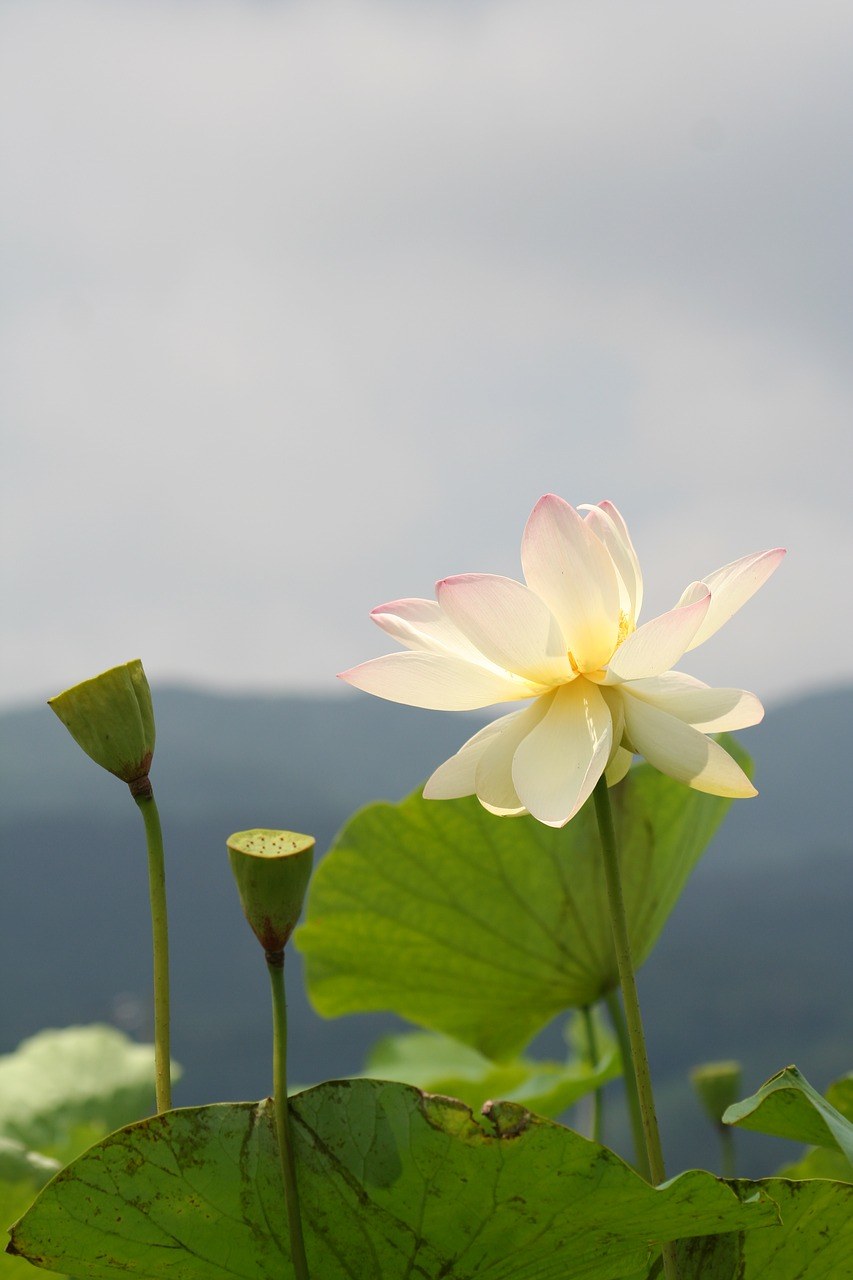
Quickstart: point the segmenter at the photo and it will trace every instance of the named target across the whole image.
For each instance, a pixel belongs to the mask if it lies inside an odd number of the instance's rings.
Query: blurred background
[[[139,862],[134,813],[90,767],[37,705],[60,689],[117,662],[142,655],[162,711],[155,783],[172,807],[178,957],[184,956],[184,1102],[266,1089],[266,991],[245,1003],[254,956],[227,883],[222,842],[230,830],[264,823],[315,830],[325,843],[355,803],[407,793],[474,728],[469,722],[369,703],[336,686],[334,673],[389,648],[366,615],[380,601],[432,593],[434,579],[466,570],[518,575],[522,525],[538,496],[552,490],[574,503],[613,499],[627,517],[646,574],[648,618],[672,605],[688,582],[749,551],[787,544],[788,560],[753,603],[684,665],[703,680],[755,689],[772,715],[744,744],[756,754],[762,799],[736,813],[769,814],[773,784],[783,812],[735,833],[678,929],[650,962],[674,978],[716,951],[724,918],[731,970],[704,972],[708,1013],[665,1018],[675,997],[661,986],[659,1043],[674,1081],[697,1056],[734,1056],[754,1032],[751,1088],[783,1064],[795,1028],[802,1067],[818,1086],[849,1066],[850,1024],[832,1002],[849,962],[850,815],[843,761],[850,756],[853,339],[853,8],[837,1],[685,4],[670,0],[428,0],[5,0],[0,6],[0,410],[4,440],[0,701],[7,767],[7,882],[3,972],[26,974],[26,992],[5,980],[0,1050],[42,1026],[104,1017],[146,1036],[148,967]],[[342,1069],[355,1070],[378,1023],[330,1032],[306,1009],[301,1078],[330,1073],[323,1040]],[[244,958],[228,1013],[205,1001],[235,945]],[[787,926],[749,896],[770,874]],[[114,965],[84,951],[81,936],[114,945]],[[43,889],[54,892],[49,922],[31,923]],[[753,1005],[736,993],[748,973],[761,973]],[[769,966],[757,934],[768,940],[784,944]],[[829,975],[828,996],[815,1001],[812,978]]]
[[[331,688],[333,673],[384,650],[366,612],[385,599],[430,594],[436,578],[472,570],[517,574],[521,527],[538,496],[554,490],[573,503],[612,498],[626,515],[649,580],[648,616],[672,604],[686,583],[755,548],[789,545],[789,562],[747,614],[695,658],[694,674],[776,696],[852,676],[850,591],[835,584],[853,549],[851,457],[853,250],[853,10],[839,1],[694,4],[556,0],[367,0],[347,3],[265,0],[8,0],[0,6],[2,416],[4,425],[4,627],[3,700],[39,699],[93,671],[142,653],[151,676],[238,688]]]

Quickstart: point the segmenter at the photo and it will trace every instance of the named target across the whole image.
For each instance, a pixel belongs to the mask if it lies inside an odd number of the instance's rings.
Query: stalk
[[[721,1176],[726,1179],[735,1179],[737,1175],[734,1135],[732,1130],[728,1126],[717,1125],[721,1150]]]
[[[638,1090],[627,1025],[623,1008],[618,995],[612,991],[606,995],[605,1000],[619,1046],[622,1061],[626,1095],[637,1169],[648,1181],[652,1180],[645,1140]]]
[[[292,1257],[296,1280],[310,1280],[303,1236],[289,1113],[286,1070],[287,1038],[287,1015],[284,980],[284,949],[276,952],[266,952],[266,959],[271,982],[274,1036],[274,1057],[273,1062],[275,1123],[284,1188]]]
[[[613,820],[606,780],[603,774],[593,790],[601,842],[613,934],[629,1040],[630,1056],[635,1077],[646,1152],[652,1182],[657,1185],[666,1180],[666,1175],[657,1120],[631,950]],[[674,1244],[662,1244],[663,1268],[667,1280],[679,1280]]]
[[[584,1006],[581,1011],[585,1034],[588,1060],[593,1069],[599,1062],[599,1053],[593,1011],[590,1006]],[[601,1142],[603,1130],[604,1114],[604,1106],[603,1089],[600,1085],[594,1092],[592,1102],[591,1131],[591,1139],[596,1142]]]
[[[163,840],[159,814],[149,782],[146,777],[147,790],[133,796],[141,812],[145,828],[148,857],[149,889],[152,927],[153,959],[155,1065],[156,1106],[158,1113],[171,1110],[170,1000],[168,931]]]

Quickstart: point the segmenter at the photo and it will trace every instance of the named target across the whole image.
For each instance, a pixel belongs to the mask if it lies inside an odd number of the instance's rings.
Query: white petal
[[[505,577],[487,574],[466,574],[448,578],[437,583],[436,594],[443,614],[485,657],[501,668],[540,683],[570,680],[573,674],[567,655],[567,646],[557,622],[545,603],[525,585]]]
[[[536,700],[532,706],[503,718],[501,733],[490,740],[480,758],[476,771],[476,793],[483,806],[496,814],[509,815],[525,811],[525,807],[517,794],[512,775],[512,762],[517,749],[526,736],[540,723],[550,708],[556,695],[550,692]]]
[[[543,687],[506,673],[500,673],[453,656],[434,653],[400,652],[371,660],[340,674],[339,678],[364,691],[391,701],[434,710],[471,710],[503,702],[530,698],[545,691]]]
[[[711,590],[711,604],[706,616],[688,648],[693,649],[706,640],[728,621],[732,616],[767,580],[780,564],[785,554],[784,547],[749,555],[727,565],[705,577],[703,581]]]
[[[382,630],[409,649],[452,654],[470,659],[482,659],[473,645],[444,614],[436,601],[416,598],[408,598],[394,601],[378,606],[371,611],[370,617]]]
[[[753,694],[743,690],[727,688],[712,688],[684,673],[672,671],[659,676],[631,681],[629,692],[705,733],[735,730],[755,725],[763,719],[764,709],[758,698]]]
[[[608,501],[594,506],[583,505],[578,509],[587,511],[585,520],[596,533],[610,554],[619,580],[621,608],[634,625],[641,609],[643,588],[639,561],[623,519],[615,506]]]
[[[619,590],[616,574],[609,553],[593,531],[570,505],[554,495],[546,495],[536,505],[526,525],[522,545],[522,562],[527,583],[545,602],[556,617],[576,662],[581,670],[594,670],[607,662],[616,643],[619,623]]]
[[[749,797],[758,793],[739,766],[722,747],[693,727],[630,694],[630,685],[622,686],[627,734],[636,748],[655,768],[697,790],[727,797]]]
[[[636,586],[635,619],[640,615],[643,599],[643,581],[638,557],[629,534],[626,523],[618,509],[612,502],[606,500],[598,505],[613,521],[628,552],[634,563],[636,576]]]
[[[709,607],[710,594],[705,587],[703,594],[692,603],[674,609],[648,622],[629,635],[614,654],[609,664],[610,671],[623,680],[631,680],[660,674],[668,670],[682,657]]]
[[[611,753],[621,743],[625,730],[623,700],[618,687],[614,688],[600,683],[599,688],[610,712],[612,725],[612,735],[614,747],[611,748]]]
[[[584,679],[558,688],[544,718],[521,742],[513,759],[512,776],[519,799],[534,817],[547,825],[560,827],[566,824],[587,799],[607,765],[612,743],[612,725],[610,713],[598,688]]]
[[[423,793],[424,799],[455,799],[475,794],[477,765],[484,752],[496,736],[500,734],[502,723],[512,717],[506,716],[488,724],[467,740],[455,754],[436,769],[424,785]]]
[[[616,748],[605,771],[605,776],[608,787],[614,786],[625,777],[630,768],[633,761],[633,754],[621,746]]]

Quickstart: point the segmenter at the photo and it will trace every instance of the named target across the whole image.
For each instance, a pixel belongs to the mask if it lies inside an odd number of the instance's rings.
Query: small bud
[[[313,837],[287,831],[256,829],[233,834],[227,841],[230,860],[246,918],[269,958],[281,954],[298,920],[311,874],[315,841]]]
[[[155,742],[155,728],[150,689],[140,660],[135,660],[105,672],[71,688],[48,700],[49,705],[85,752],[97,763],[130,785],[133,792],[144,791],[151,764]]]
[[[722,1115],[728,1107],[738,1100],[741,1094],[741,1083],[742,1071],[741,1064],[736,1061],[720,1061],[702,1064],[692,1069],[690,1073],[691,1082],[707,1114],[715,1125],[722,1126]]]

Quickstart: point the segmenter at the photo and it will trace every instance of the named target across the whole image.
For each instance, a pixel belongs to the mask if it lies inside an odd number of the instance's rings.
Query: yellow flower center
[[[617,637],[613,652],[617,650],[627,637],[636,629],[635,624],[624,610],[620,610]],[[568,649],[567,655],[571,668],[575,676],[584,675],[596,682],[603,680],[606,674],[604,668],[599,668],[594,670],[584,671],[581,667],[572,651]]]

